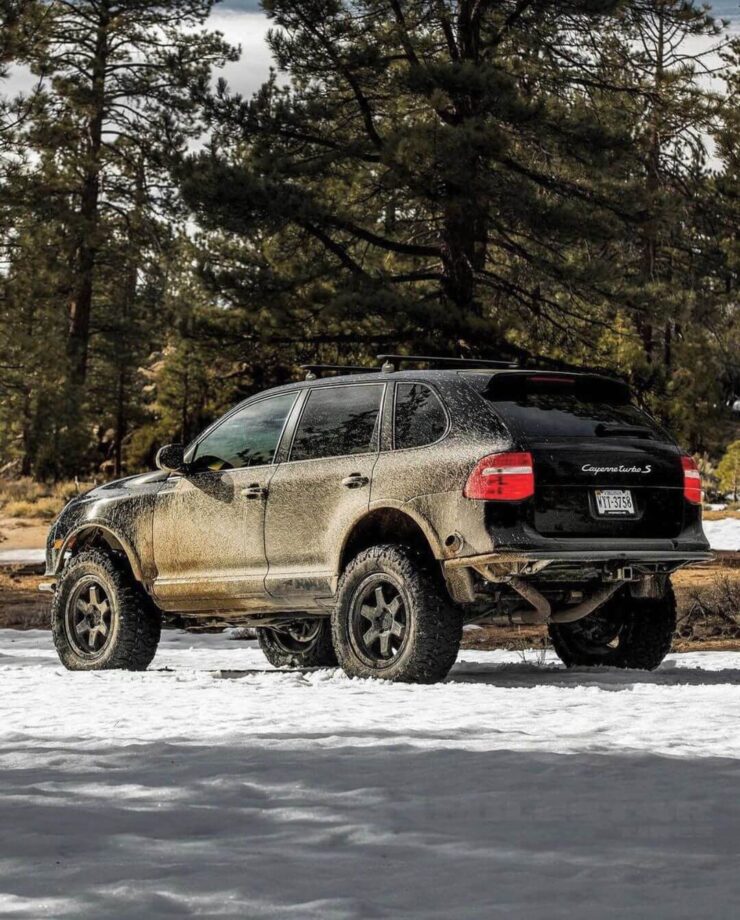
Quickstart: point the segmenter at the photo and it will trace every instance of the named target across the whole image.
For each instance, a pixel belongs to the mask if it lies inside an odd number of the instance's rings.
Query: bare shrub
[[[680,638],[688,640],[698,640],[710,638],[731,639],[740,639],[740,579],[724,574],[717,576],[705,585],[689,588],[686,599],[680,611],[677,626],[677,634]]]

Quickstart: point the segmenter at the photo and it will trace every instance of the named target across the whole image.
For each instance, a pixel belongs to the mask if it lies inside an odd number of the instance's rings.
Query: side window
[[[228,470],[268,464],[272,462],[284,424],[297,396],[295,392],[264,399],[249,405],[227,418],[199,443],[191,466],[195,472]]]
[[[430,388],[422,384],[398,384],[396,392],[394,427],[394,445],[396,449],[417,447],[433,443],[442,437],[447,427],[446,415],[440,400]]]
[[[327,387],[316,387],[310,392],[296,432],[290,456],[290,460],[298,460],[366,453],[375,449],[376,439],[376,428],[384,388],[382,384]]]

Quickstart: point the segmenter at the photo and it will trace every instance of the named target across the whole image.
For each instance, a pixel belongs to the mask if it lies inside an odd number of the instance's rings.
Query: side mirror
[[[183,470],[185,465],[184,460],[184,446],[181,444],[169,444],[160,448],[156,455],[155,463],[158,469],[168,472],[178,472]]]

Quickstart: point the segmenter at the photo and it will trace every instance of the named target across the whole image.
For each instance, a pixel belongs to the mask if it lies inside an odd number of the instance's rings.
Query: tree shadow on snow
[[[710,670],[677,666],[670,660],[661,665],[657,671],[631,670],[602,667],[587,668],[583,667],[566,668],[559,665],[527,663],[490,664],[477,662],[458,662],[449,675],[448,682],[477,683],[501,687],[522,688],[536,686],[573,687],[594,686],[604,690],[629,690],[637,685],[676,686],[711,686],[733,684],[740,684],[740,669],[730,668]]]
[[[537,686],[557,687],[561,688],[591,686],[606,690],[629,690],[638,685],[675,686],[708,686],[740,684],[740,669],[728,668],[713,670],[677,666],[671,661],[665,662],[657,671],[630,670],[602,667],[567,669],[556,664],[514,663],[493,663],[460,661],[454,666],[445,683],[472,683],[509,688],[525,688]],[[276,679],[289,674],[309,674],[327,669],[296,669],[251,668],[247,669],[222,669],[211,672],[215,680],[238,680],[251,677],[273,675]],[[171,667],[159,670],[172,671]]]
[[[544,752],[441,750],[398,742],[329,747],[275,733],[277,741],[212,744],[157,743],[88,747],[25,741],[0,746],[5,765],[0,811],[0,915],[11,916],[150,918],[168,917],[429,918],[547,918],[732,916],[740,890],[736,861],[740,853],[740,761],[714,758],[691,760],[649,755],[567,755]]]

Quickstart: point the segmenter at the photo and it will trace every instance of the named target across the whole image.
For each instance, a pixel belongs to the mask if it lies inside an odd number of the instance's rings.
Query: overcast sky
[[[223,0],[216,6],[211,18],[212,26],[220,30],[232,43],[241,45],[242,56],[240,61],[225,68],[223,74],[234,91],[249,95],[265,80],[269,71],[270,57],[264,41],[269,22],[260,10],[259,0]],[[12,94],[19,90],[27,91],[32,84],[29,73],[16,68],[2,88],[5,93]],[[712,5],[715,15],[740,22],[740,0],[718,0]]]
[[[260,11],[259,0],[222,0],[216,7],[212,18],[214,26],[223,32],[232,42],[241,44],[243,53],[239,63],[226,68],[225,75],[233,89],[242,93],[248,94],[255,90],[267,76],[270,60],[264,41],[264,36],[267,29],[267,19]],[[740,0],[717,0],[712,5],[716,16],[740,21]]]

